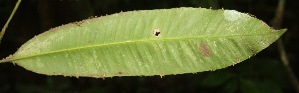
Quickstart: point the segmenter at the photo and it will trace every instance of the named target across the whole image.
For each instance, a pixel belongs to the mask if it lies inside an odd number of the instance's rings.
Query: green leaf
[[[215,10],[200,8],[177,8],[173,9],[149,10],[124,12],[107,16],[89,19],[65,25],[52,29],[33,38],[23,45],[19,49],[15,54],[0,62],[11,61],[33,72],[50,75],[78,76],[91,77],[135,76],[169,75],[174,74],[193,73],[214,70],[227,67],[238,63],[250,57],[267,47],[283,34],[286,30],[274,30],[261,21],[248,15],[232,10]]]

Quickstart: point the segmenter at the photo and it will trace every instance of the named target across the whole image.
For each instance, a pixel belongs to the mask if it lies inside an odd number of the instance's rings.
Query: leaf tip
[[[288,30],[285,28],[283,29],[277,30],[275,31],[279,31],[286,32]]]

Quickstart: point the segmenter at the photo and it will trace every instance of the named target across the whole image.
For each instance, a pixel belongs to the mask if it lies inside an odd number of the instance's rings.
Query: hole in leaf
[[[161,34],[160,29],[156,29],[158,28],[154,29],[154,36],[157,37]]]

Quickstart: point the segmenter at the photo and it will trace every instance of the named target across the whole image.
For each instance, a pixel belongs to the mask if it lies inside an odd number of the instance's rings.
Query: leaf
[[[250,57],[267,47],[283,34],[286,30],[274,30],[261,21],[248,15],[232,10],[215,10],[200,8],[176,8],[174,9],[146,10],[140,11],[122,12],[117,14],[84,20],[80,22],[71,23],[52,29],[33,38],[23,45],[19,49],[16,53],[0,62],[11,61],[33,72],[50,75],[55,75],[93,77],[134,76],[141,76],[164,75],[188,73],[193,73],[214,70],[224,68],[238,63]]]

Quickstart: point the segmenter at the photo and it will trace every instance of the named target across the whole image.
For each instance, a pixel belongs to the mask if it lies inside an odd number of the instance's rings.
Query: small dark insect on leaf
[[[154,34],[157,38],[159,36],[161,32],[160,31],[160,30],[156,28],[155,30],[154,28]]]

